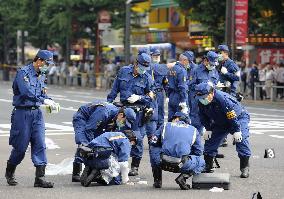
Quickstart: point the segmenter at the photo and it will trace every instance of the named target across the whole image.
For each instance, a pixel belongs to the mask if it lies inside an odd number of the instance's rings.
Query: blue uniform
[[[193,79],[194,75],[194,72],[198,66],[198,65],[192,62],[191,62],[189,66],[191,66],[186,70],[187,72],[187,77],[188,93],[188,105],[191,111],[192,107],[193,109],[191,101],[194,100],[194,87],[193,83],[194,77]]]
[[[229,134],[233,134],[236,132],[241,132],[242,136],[242,141],[236,143],[236,149],[239,155],[243,157],[251,157],[251,152],[248,139],[249,137],[249,129],[248,124],[250,120],[250,116],[243,106],[232,96],[226,93],[221,91],[215,90],[214,95],[213,101],[207,105],[203,105],[199,102],[199,113],[201,122],[205,127],[207,131],[212,131],[212,135],[210,139],[205,142],[204,150],[204,154],[212,157],[216,156],[218,147],[222,142],[225,137]]]
[[[32,160],[35,166],[46,165],[47,163],[46,155],[45,134],[45,126],[42,113],[38,106],[43,104],[44,100],[48,98],[46,94],[45,83],[45,75],[40,75],[36,72],[32,63],[18,70],[16,77],[13,83],[13,106],[15,107],[12,112],[11,119],[11,124],[12,122],[10,133],[9,144],[13,146],[13,149],[9,158],[9,162],[14,165],[18,165],[24,158],[27,147],[31,142],[31,152]]]
[[[175,113],[180,111],[179,103],[188,102],[188,88],[186,79],[187,75],[186,71],[183,65],[182,65],[178,62],[177,62],[174,67],[169,70],[168,75],[168,95],[169,99],[168,110],[168,120],[169,122]]]
[[[215,85],[217,84],[219,80],[219,76],[217,71],[216,69],[210,70],[207,69],[203,63],[199,65],[198,65],[194,71],[193,70],[193,74],[190,88],[193,89],[194,89],[196,85],[201,83],[210,81],[211,82]],[[202,124],[201,124],[198,112],[198,100],[194,98],[194,97],[196,93],[194,90],[191,95],[191,105],[190,118],[193,126],[195,126],[198,130],[200,134],[202,134],[203,128]]]
[[[168,122],[161,126],[155,133],[155,137],[157,141],[153,143],[150,149],[150,158],[152,167],[159,167],[161,162],[160,157],[161,153],[168,156],[176,158],[181,158],[184,156],[189,156],[189,159],[185,162],[181,168],[180,172],[183,173],[191,173],[189,172],[199,173],[203,171],[205,164],[204,160],[203,160],[202,156],[196,156],[192,150],[192,146],[196,136],[197,132],[196,128],[192,126],[180,121],[181,122],[174,123]]]
[[[139,95],[142,98],[134,104],[150,105],[154,105],[152,99],[146,94],[150,92],[152,87],[152,79],[151,75],[147,72],[143,74],[134,75],[134,65],[126,66],[121,68],[115,80],[111,91],[107,97],[107,102],[113,102],[117,96],[118,93],[120,93],[120,101],[124,104],[128,104],[127,99],[133,94]],[[138,130],[140,133],[140,135],[137,135],[137,144],[132,147],[131,156],[138,159],[141,159],[143,154],[143,138],[145,135],[145,130],[146,126],[142,122],[143,116],[143,112],[138,112],[140,113],[136,113],[137,117],[136,124],[136,128],[132,130]]]
[[[158,105],[158,117],[157,128],[163,124],[165,115],[164,106],[165,99],[164,98],[164,90],[166,89],[165,82],[163,81],[167,81],[167,77],[168,69],[166,66],[167,65],[154,63],[150,66],[152,66],[154,72],[153,76],[154,76],[154,90],[156,94],[156,97]]]
[[[229,92],[230,90],[229,94],[233,95],[235,98],[237,91],[240,79],[240,70],[236,63],[232,60],[230,59],[228,59],[221,63],[221,67],[225,67],[226,68],[228,72],[226,74],[222,74],[220,71],[220,82],[225,84],[226,86],[227,84],[228,81],[230,83]]]
[[[94,102],[96,103],[92,103],[81,106],[78,111],[74,114],[73,119],[73,125],[75,133],[75,140],[76,144],[88,143],[89,142],[96,137],[103,133],[104,129],[108,128],[107,127],[107,124],[111,122],[111,120],[115,118],[119,112],[119,108],[112,104],[108,103],[98,103]]]

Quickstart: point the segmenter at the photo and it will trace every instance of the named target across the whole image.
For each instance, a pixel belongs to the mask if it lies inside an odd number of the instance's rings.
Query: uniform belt
[[[39,108],[38,106],[29,106],[25,107],[21,106],[17,106],[14,108],[24,110],[35,110]]]

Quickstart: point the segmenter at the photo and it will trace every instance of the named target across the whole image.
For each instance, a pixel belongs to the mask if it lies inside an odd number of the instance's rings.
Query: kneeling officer
[[[156,131],[154,135],[150,141],[150,157],[154,181],[153,187],[158,188],[162,188],[162,170],[168,171],[176,173],[181,173],[175,180],[182,190],[186,190],[190,189],[190,185],[186,184],[186,179],[195,174],[201,173],[203,171],[205,164],[204,160],[201,156],[193,155],[192,147],[196,140],[197,130],[194,126],[189,125],[190,121],[187,115],[180,112],[174,114],[172,122],[168,122],[163,125]]]

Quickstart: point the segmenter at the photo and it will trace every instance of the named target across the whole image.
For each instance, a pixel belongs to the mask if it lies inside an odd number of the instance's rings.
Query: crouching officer
[[[132,128],[132,124],[134,124],[136,119],[136,115],[134,111],[130,108],[119,108],[114,105],[110,103],[104,102],[94,102],[81,106],[79,109],[73,116],[73,125],[75,133],[75,141],[77,145],[87,144],[93,139],[104,133],[106,131],[118,131],[120,132]],[[80,175],[82,167],[81,162],[78,158],[78,148],[75,155],[75,158],[73,163],[72,182],[80,182]]]
[[[116,184],[126,183],[129,179],[128,175],[129,169],[128,164],[128,160],[130,156],[131,146],[136,144],[136,137],[134,132],[130,130],[126,130],[122,132],[106,132],[94,139],[85,146],[80,147],[79,150],[80,157],[83,157],[83,160],[86,166],[81,177],[81,184],[86,187],[89,186],[92,181],[96,181],[105,184],[109,184],[104,181],[102,175],[101,170],[107,169],[111,166],[109,161],[111,155],[116,157],[120,168],[120,177],[114,176],[113,183]]]
[[[11,126],[9,144],[13,146],[7,165],[5,176],[9,185],[14,186],[18,184],[14,176],[16,167],[24,158],[29,142],[31,145],[31,158],[33,163],[36,168],[34,187],[52,188],[54,184],[45,180],[45,168],[47,163],[45,139],[45,126],[42,113],[39,106],[44,105],[50,106],[52,110],[59,110],[59,105],[49,98],[46,93],[45,78],[44,72],[46,72],[49,64],[53,64],[53,55],[50,51],[44,50],[39,50],[32,63],[25,66],[18,70],[16,77],[13,83],[13,104],[14,108],[11,117]]]
[[[118,93],[120,93],[120,101],[123,105],[128,106],[128,105],[135,106],[147,106],[153,103],[154,95],[151,89],[153,83],[151,76],[147,72],[150,68],[151,58],[149,54],[143,53],[139,53],[135,62],[133,65],[125,66],[121,68],[113,84],[112,90],[107,97],[107,102],[113,102],[117,96]],[[138,137],[138,143],[132,148],[131,155],[132,159],[131,168],[129,175],[134,176],[138,175],[138,170],[143,153],[143,138],[145,134],[145,122],[143,122],[144,118],[144,113],[140,111],[136,111],[136,125],[135,123],[136,130],[141,134]]]
[[[176,173],[181,173],[175,180],[182,190],[186,190],[190,189],[190,185],[186,184],[186,179],[187,179],[194,174],[200,173],[203,171],[205,164],[202,156],[191,155],[195,153],[192,149],[192,147],[196,140],[196,136],[198,133],[196,128],[190,125],[189,126],[190,121],[187,115],[180,112],[174,114],[172,122],[166,123],[159,128],[155,133],[150,142],[151,145],[150,150],[150,157],[154,181],[153,187],[158,188],[162,188],[162,170],[168,171]]]
[[[239,102],[235,98],[228,94],[219,90],[215,90],[211,84],[205,83],[201,83],[196,86],[196,90],[197,94],[196,98],[199,100],[199,113],[202,124],[204,125],[207,131],[204,134],[205,143],[204,150],[204,157],[206,165],[205,172],[213,172],[213,160],[217,153],[218,148],[222,141],[229,133],[233,135],[233,140],[236,145],[236,150],[237,150],[240,161],[241,178],[249,178],[249,159],[251,155],[251,151],[248,138],[249,138],[249,129],[248,125],[250,120],[249,114]]]

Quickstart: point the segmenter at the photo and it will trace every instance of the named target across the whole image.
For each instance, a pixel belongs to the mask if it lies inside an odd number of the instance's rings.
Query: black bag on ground
[[[225,190],[229,190],[230,186],[230,174],[228,173],[199,173],[201,174],[194,175],[192,179],[192,188],[195,189],[210,189],[214,187],[222,188]]]

